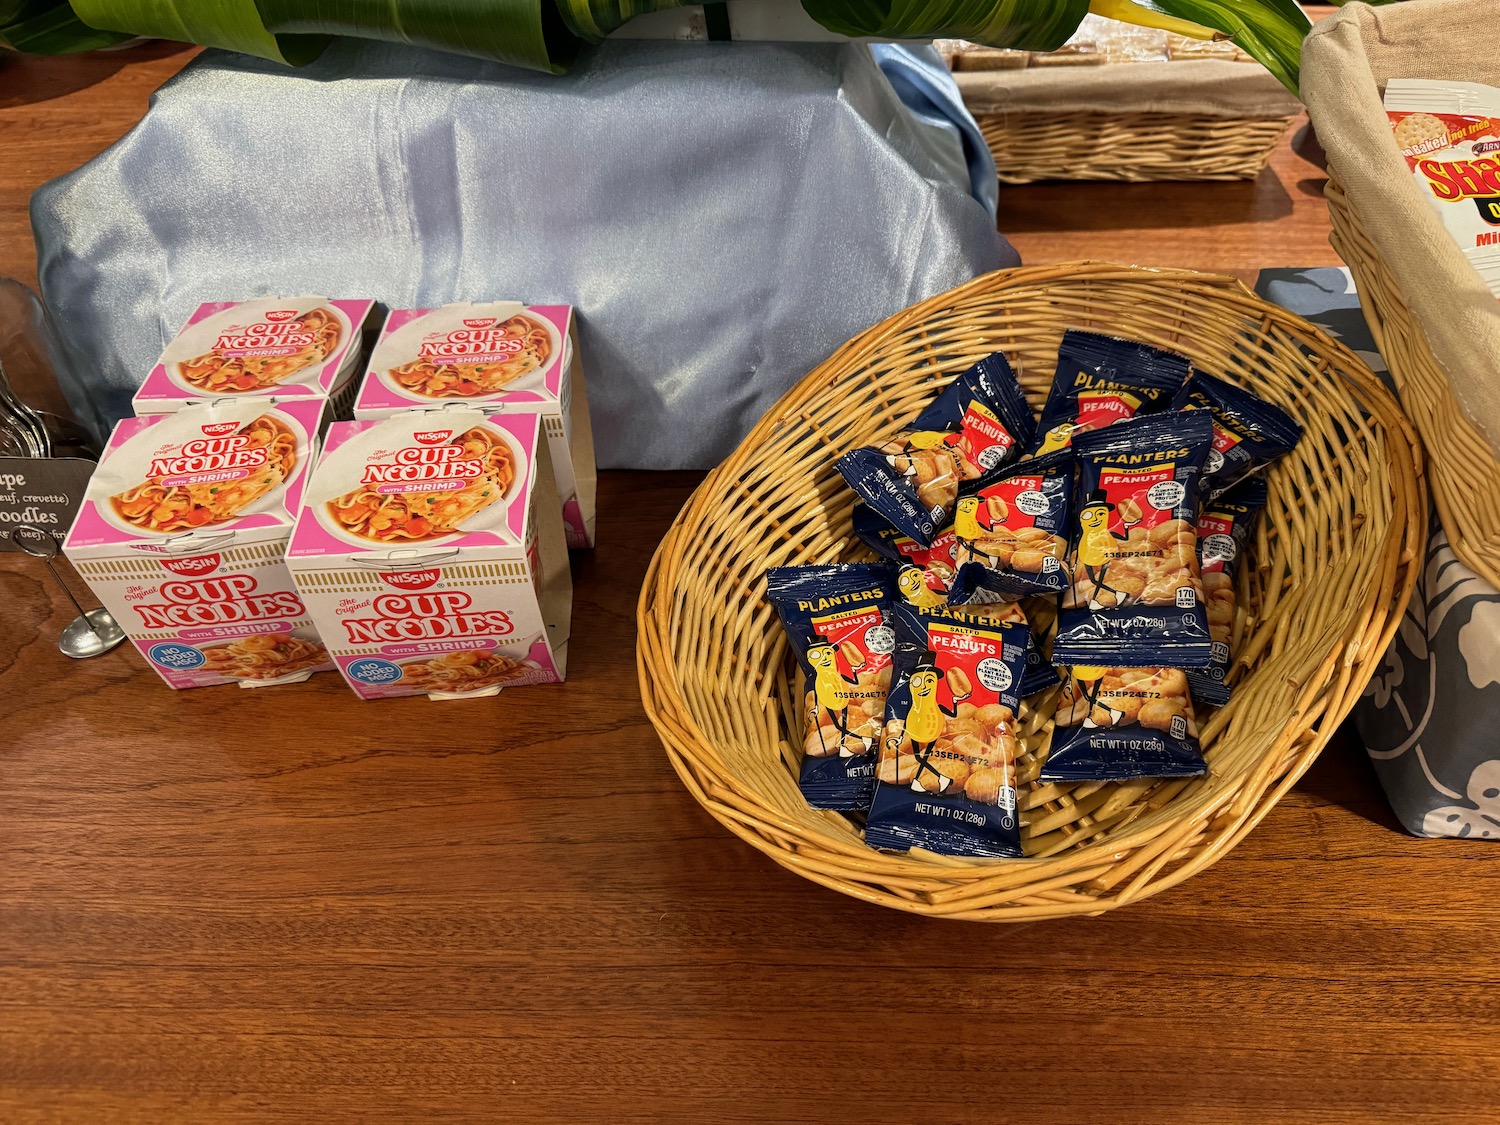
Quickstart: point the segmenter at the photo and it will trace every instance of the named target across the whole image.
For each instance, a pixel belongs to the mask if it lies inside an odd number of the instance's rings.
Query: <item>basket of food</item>
[[[1500,146],[1500,66],[1486,51],[1488,12],[1466,4],[1439,0],[1419,8],[1347,9],[1323,23],[1307,42],[1305,76],[1308,100],[1330,163],[1327,196],[1333,232],[1330,240],[1353,274],[1361,305],[1406,411],[1426,446],[1434,505],[1456,556],[1493,585],[1500,585],[1500,480],[1500,381],[1493,362],[1500,342],[1500,186],[1494,171]]]
[[[808,879],[868,901],[926,915],[997,921],[1099,913],[1177,884],[1233,847],[1305,770],[1362,691],[1409,599],[1424,531],[1425,494],[1413,438],[1394,400],[1352,352],[1226,277],[1085,263],[996,272],[910,308],[856,337],[794,387],[696,491],[657,550],[638,604],[639,666],[644,705],[688,791],[731,832]],[[1190,701],[1198,688],[1228,701],[1213,711]]]
[[[1011,185],[1046,180],[1160,181],[1252,179],[1265,167],[1273,149],[1300,111],[1301,105],[1271,74],[1228,41],[1206,43],[1089,15],[1065,48],[1050,53],[983,48],[947,40],[943,47],[961,91],[994,156],[1000,181]]]

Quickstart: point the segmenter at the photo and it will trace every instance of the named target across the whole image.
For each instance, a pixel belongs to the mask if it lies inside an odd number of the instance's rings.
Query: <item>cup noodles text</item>
[[[315,451],[315,440],[326,404],[318,400],[248,399],[193,406],[171,415],[123,420],[112,433],[63,550],[149,663],[175,689],[231,683],[256,686],[299,681],[332,665],[284,564],[283,555]]]
[[[518,685],[555,682],[564,679],[572,597],[565,538],[541,415],[530,413],[495,415],[455,408],[439,412],[407,411],[382,420],[332,424],[321,460],[306,491],[287,555],[288,567],[338,666],[355,692],[366,699],[426,694],[438,698],[476,697]]]
[[[1433,204],[1450,234],[1496,295],[1500,297],[1500,89],[1474,83],[1392,78],[1386,86],[1385,106],[1394,136],[1423,196]]]
[[[353,376],[361,351],[361,331],[374,303],[370,301],[307,296],[258,298],[250,301],[202,303],[169,344],[133,399],[137,416],[171,413],[186,405],[224,397],[335,398]]]
[[[537,413],[543,417],[570,548],[594,545],[596,471],[583,372],[571,306],[528,306],[518,302],[456,303],[433,309],[394,310],[386,318],[354,405],[357,420],[377,420],[411,408]]]

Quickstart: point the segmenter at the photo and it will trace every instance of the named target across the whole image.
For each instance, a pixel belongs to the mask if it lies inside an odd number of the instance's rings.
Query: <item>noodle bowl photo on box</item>
[[[489,532],[506,539],[520,534],[511,526],[509,501],[527,470],[528,460],[519,440],[506,428],[475,414],[418,413],[409,426],[393,428],[358,422],[340,430],[341,443],[331,442],[309,492],[309,504],[322,528],[340,541],[358,547],[444,543],[473,532]]]
[[[335,395],[352,378],[360,351],[360,333],[374,303],[367,300],[349,301],[309,296],[258,298],[241,302],[221,302],[201,304],[165,350],[133,398],[136,415],[169,413],[186,404],[221,397],[257,396],[326,398]]]
[[[289,575],[283,556],[313,459],[316,435],[327,407],[322,400],[241,399],[188,407],[174,414],[123,420],[111,436],[62,549],[155,671],[174,689],[234,683],[263,686],[299,681],[333,666]]]
[[[323,455],[306,490],[286,562],[331,654],[352,689],[364,699],[425,695],[434,698],[474,698],[519,685],[558,682],[565,676],[572,590],[562,516],[539,414],[487,415],[468,409],[404,412],[378,422],[334,423],[328,431]]]
[[[595,464],[584,374],[576,340],[577,330],[571,306],[529,306],[513,300],[481,303],[455,303],[432,309],[392,310],[387,317],[353,405],[356,420],[378,420],[414,408],[473,408],[486,414],[535,413],[542,415],[569,547],[584,548],[594,545],[595,511]]]

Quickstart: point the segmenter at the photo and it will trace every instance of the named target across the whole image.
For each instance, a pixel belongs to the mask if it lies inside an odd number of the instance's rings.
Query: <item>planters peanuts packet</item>
[[[899,604],[893,612],[896,635],[894,678],[887,704],[885,729],[880,752],[879,780],[866,827],[866,844],[884,850],[905,851],[915,847],[942,854],[993,857],[1021,857],[1016,776],[1018,695],[1029,631],[1025,624],[986,621],[958,612],[925,613]]]
[[[898,565],[896,583],[900,601],[916,609],[935,611],[946,607],[977,615],[993,621],[1028,623],[1028,614],[1011,598],[999,597],[985,590],[977,591],[968,604],[957,606],[949,602],[949,584],[953,578],[954,529],[950,527],[936,537],[931,548],[921,548],[912,540],[887,527],[862,504],[856,504],[852,515],[855,532],[873,551]],[[1021,686],[1021,696],[1026,697],[1055,686],[1060,680],[1060,674],[1039,648],[1037,635],[1034,629],[1028,645],[1026,669]]]
[[[1074,666],[1060,694],[1049,753],[1039,776],[1042,782],[1194,777],[1207,772],[1199,744],[1187,675],[1180,669],[1159,667],[1133,668]]]
[[[1013,597],[1043,593],[1059,593],[1071,584],[1066,567],[1068,524],[1073,483],[1074,460],[1071,451],[1064,450],[1003,469],[961,489],[955,513],[956,547],[952,555],[957,571],[951,585],[950,601],[967,603],[983,592]]]
[[[1177,396],[1172,409],[1206,409],[1213,417],[1213,438],[1200,487],[1204,498],[1216,497],[1246,477],[1294,449],[1302,435],[1302,428],[1287,412],[1230,383],[1196,370]]]
[[[1212,425],[1206,411],[1188,411],[1138,419],[1079,437],[1074,447],[1080,470],[1071,561],[1072,585],[1063,600],[1052,660],[1061,665],[1207,667],[1212,653],[1197,553],[1198,485],[1212,438]]]
[[[864,504],[856,503],[851,514],[854,532],[875,553],[897,565],[897,586],[903,599],[920,608],[946,604],[955,569],[953,554],[955,535],[951,527],[941,532],[934,538],[930,547],[924,547],[892,528]]]
[[[875,764],[891,672],[894,637],[889,621],[894,592],[892,567],[884,563],[772,568],[767,573],[768,596],[782,622],[804,677],[802,701],[804,753],[799,785],[809,804],[816,808],[852,811],[868,809],[875,782]]]
[[[1066,448],[1077,435],[1105,428],[1140,415],[1165,412],[1190,373],[1190,361],[1181,355],[1143,343],[1072,329],[1065,333],[1059,348],[1055,377],[1037,427],[1041,438],[1033,453],[1040,455]]]
[[[1200,565],[1212,646],[1211,664],[1205,671],[1188,670],[1188,679],[1194,698],[1214,706],[1221,706],[1229,701],[1231,690],[1224,680],[1230,666],[1235,646],[1234,623],[1237,596],[1235,579],[1245,559],[1256,524],[1267,500],[1267,486],[1262,479],[1252,478],[1242,482],[1223,495],[1205,504],[1198,523]]]
[[[838,459],[836,466],[851,488],[877,513],[903,534],[928,547],[949,520],[961,481],[972,480],[1020,455],[1034,437],[1035,421],[1005,354],[996,351],[957,377],[917,417],[908,429],[881,445],[854,449]]]

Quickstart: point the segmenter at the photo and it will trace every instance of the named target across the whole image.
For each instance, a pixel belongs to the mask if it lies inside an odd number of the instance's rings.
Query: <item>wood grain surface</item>
[[[720,829],[682,790],[638,704],[633,646],[635,597],[651,550],[698,479],[694,474],[603,474],[599,550],[575,556],[575,622],[569,682],[471,702],[361,702],[328,674],[292,688],[169,692],[130,649],[74,663],[54,649],[70,608],[37,561],[0,553],[0,1121],[240,1121],[960,1122],[1483,1121],[1497,1111],[1500,855],[1491,844],[1411,840],[1398,830],[1359,751],[1339,741],[1243,844],[1215,867],[1162,896],[1100,919],[1008,927],[922,921],[831,894],[782,870]],[[1331,261],[1319,198],[1297,186],[1317,172],[1284,149],[1267,176],[1252,186],[1008,188],[1001,214],[1030,260],[1094,256],[1236,270]],[[151,47],[140,55],[0,69],[0,270],[25,277],[31,255],[24,201],[39,180],[78,164],[126,129],[185,55]]]

